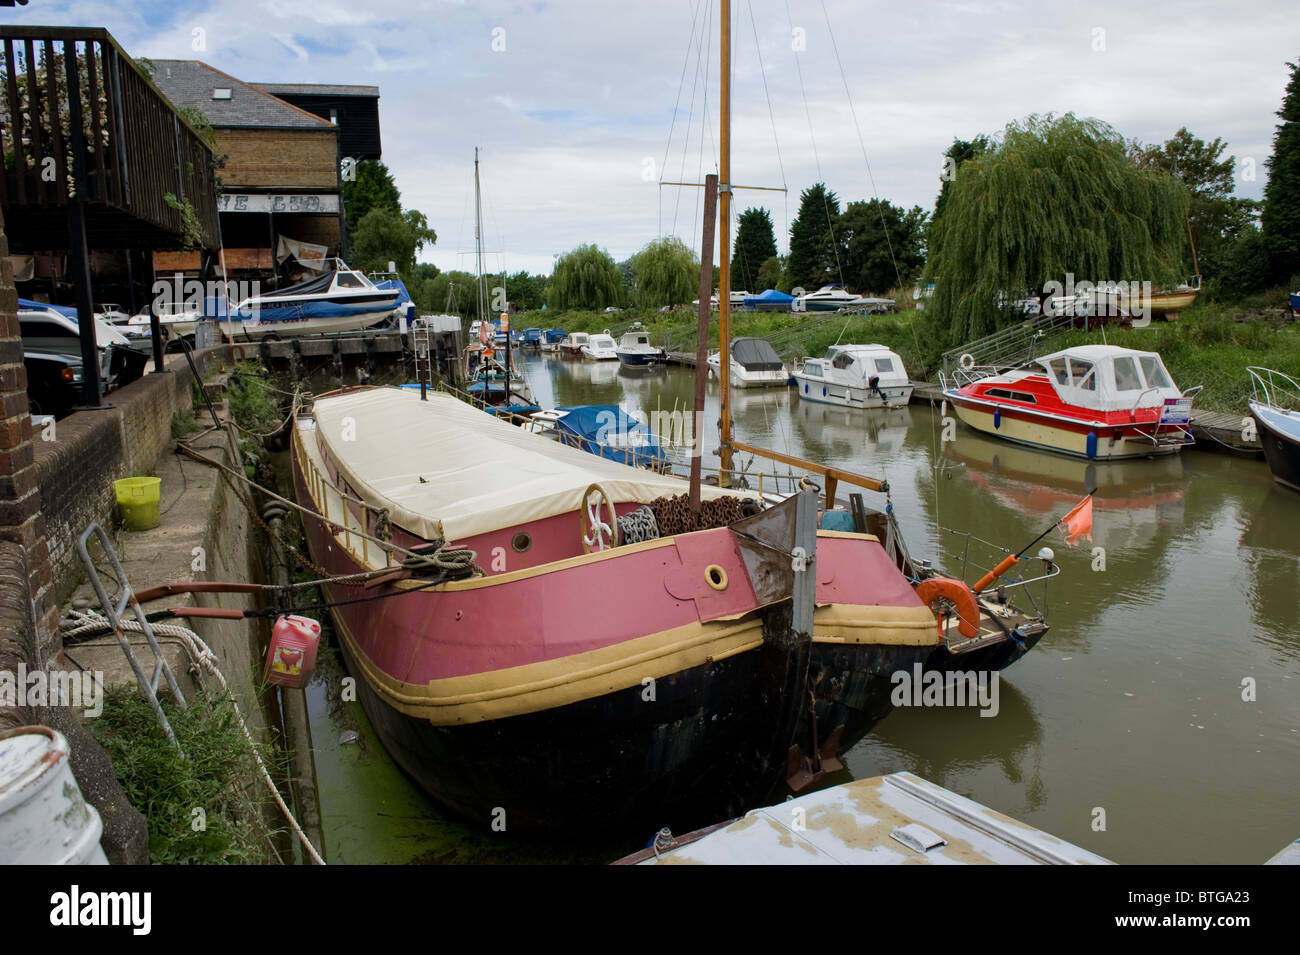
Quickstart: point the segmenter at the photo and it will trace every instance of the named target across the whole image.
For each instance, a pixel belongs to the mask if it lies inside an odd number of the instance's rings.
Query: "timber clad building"
[[[281,283],[294,280],[302,270],[291,254],[301,244],[323,248],[326,257],[347,255],[340,181],[345,159],[380,158],[377,87],[246,83],[201,62],[190,60],[157,60],[153,81],[178,108],[195,110],[213,127],[216,153],[225,160],[221,169],[222,193],[218,200],[226,268],[240,276]],[[158,272],[199,270],[197,254],[157,254],[154,261]]]

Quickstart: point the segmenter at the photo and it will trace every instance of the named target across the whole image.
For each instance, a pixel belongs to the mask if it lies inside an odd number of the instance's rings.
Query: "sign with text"
[[[290,195],[242,194],[226,193],[218,198],[218,208],[220,212],[337,214],[339,210],[339,196],[332,194],[294,194]]]

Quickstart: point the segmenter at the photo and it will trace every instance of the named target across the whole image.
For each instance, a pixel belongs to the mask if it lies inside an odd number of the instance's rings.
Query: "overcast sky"
[[[699,245],[698,189],[659,188],[659,178],[694,181],[717,165],[719,3],[715,0],[475,2],[412,0],[29,0],[28,6],[0,11],[0,19],[35,24],[104,26],[136,57],[200,59],[245,81],[367,84],[379,86],[383,154],[407,205],[424,211],[440,239],[420,257],[444,268],[473,269],[473,148],[482,147],[486,247],[489,267],[549,272],[554,255],[592,241],[622,260],[664,231]],[[822,0],[734,0],[733,180],[737,185],[788,186],[789,193],[740,192],[739,207],[762,204],[772,211],[782,253],[801,190],[821,178],[845,201],[881,196],[898,205],[933,207],[942,155],[953,139],[998,133],[1007,122],[1034,113],[1071,111],[1111,123],[1124,137],[1159,144],[1184,125],[1204,140],[1222,137],[1239,163],[1238,195],[1260,198],[1289,61],[1300,59],[1300,22],[1294,2],[1057,2],[1053,0],[881,3]]]

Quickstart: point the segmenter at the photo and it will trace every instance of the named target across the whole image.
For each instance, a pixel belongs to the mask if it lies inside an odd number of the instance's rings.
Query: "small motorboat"
[[[586,342],[580,348],[580,353],[584,359],[601,361],[618,359],[617,346],[612,336],[606,332],[589,335]]]
[[[586,406],[561,407],[532,414],[524,427],[526,431],[548,437],[592,454],[629,465],[663,471],[668,467],[668,458],[659,438],[652,429],[622,408],[614,405],[591,405]]]
[[[543,331],[539,328],[526,328],[523,334],[522,347],[533,349],[540,349],[543,341]]]
[[[649,334],[640,323],[636,323],[622,336],[616,351],[617,358],[626,367],[640,367],[663,363],[667,357],[664,349],[653,346],[650,342]]]
[[[1258,367],[1247,367],[1252,379],[1252,397],[1248,402],[1250,413],[1256,424],[1257,432],[1275,482],[1300,492],[1300,385],[1293,378],[1275,370]]]
[[[1289,304],[1292,316],[1295,318],[1300,318],[1300,291],[1289,294]]]
[[[559,349],[562,354],[568,357],[574,357],[578,358],[582,357],[582,349],[587,343],[589,334],[581,332],[575,332],[569,334],[559,345]]]
[[[743,308],[750,311],[782,312],[789,312],[795,300],[794,296],[779,291],[775,289],[768,289],[758,295],[749,296],[744,299],[742,303]]]
[[[849,345],[831,345],[822,359],[806,358],[793,374],[800,397],[806,400],[850,407],[877,408],[904,406],[910,399],[913,388],[900,356],[882,344]]]
[[[541,347],[543,351],[557,351],[561,343],[568,337],[568,333],[562,329],[552,329],[545,330]]]
[[[245,299],[235,307],[230,318],[239,323],[239,335],[248,339],[270,339],[361,330],[390,318],[398,306],[404,290],[399,287],[379,288],[363,274],[350,268],[340,259],[333,259],[333,269],[299,284]]]
[[[766,340],[758,338],[736,338],[731,343],[729,380],[732,387],[745,388],[786,386],[789,382],[790,375],[777,353]],[[711,374],[719,375],[721,364],[720,353],[714,351],[707,359]]]
[[[1177,388],[1158,354],[1104,344],[1068,348],[1028,362],[1027,366],[1003,372],[993,368],[979,368],[968,362],[951,376],[941,376],[945,399],[954,406],[958,417],[971,428],[1014,442],[1094,460],[1113,460],[1175,453],[1195,442],[1190,429],[1191,406],[1198,386],[1184,393]]]

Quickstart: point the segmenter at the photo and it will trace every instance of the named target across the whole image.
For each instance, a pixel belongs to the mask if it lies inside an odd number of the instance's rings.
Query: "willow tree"
[[[622,274],[610,255],[593,244],[582,245],[559,257],[546,290],[547,304],[557,309],[602,309],[609,306],[622,306],[625,300]]]
[[[937,286],[928,310],[935,331],[949,346],[976,338],[1021,315],[1001,305],[1028,293],[1040,294],[1049,281],[1065,284],[1070,274],[1075,282],[1150,281],[1156,286],[1172,284],[1190,272],[1185,219],[1190,198],[1186,186],[1162,171],[1139,168],[1129,157],[1123,138],[1105,122],[1068,115],[1035,117],[1010,124],[992,149],[963,163],[951,184],[943,213],[932,225],[925,279]]]
[[[637,304],[644,307],[655,307],[690,302],[698,295],[699,277],[699,264],[690,248],[673,235],[649,242],[633,259],[635,274]]]

